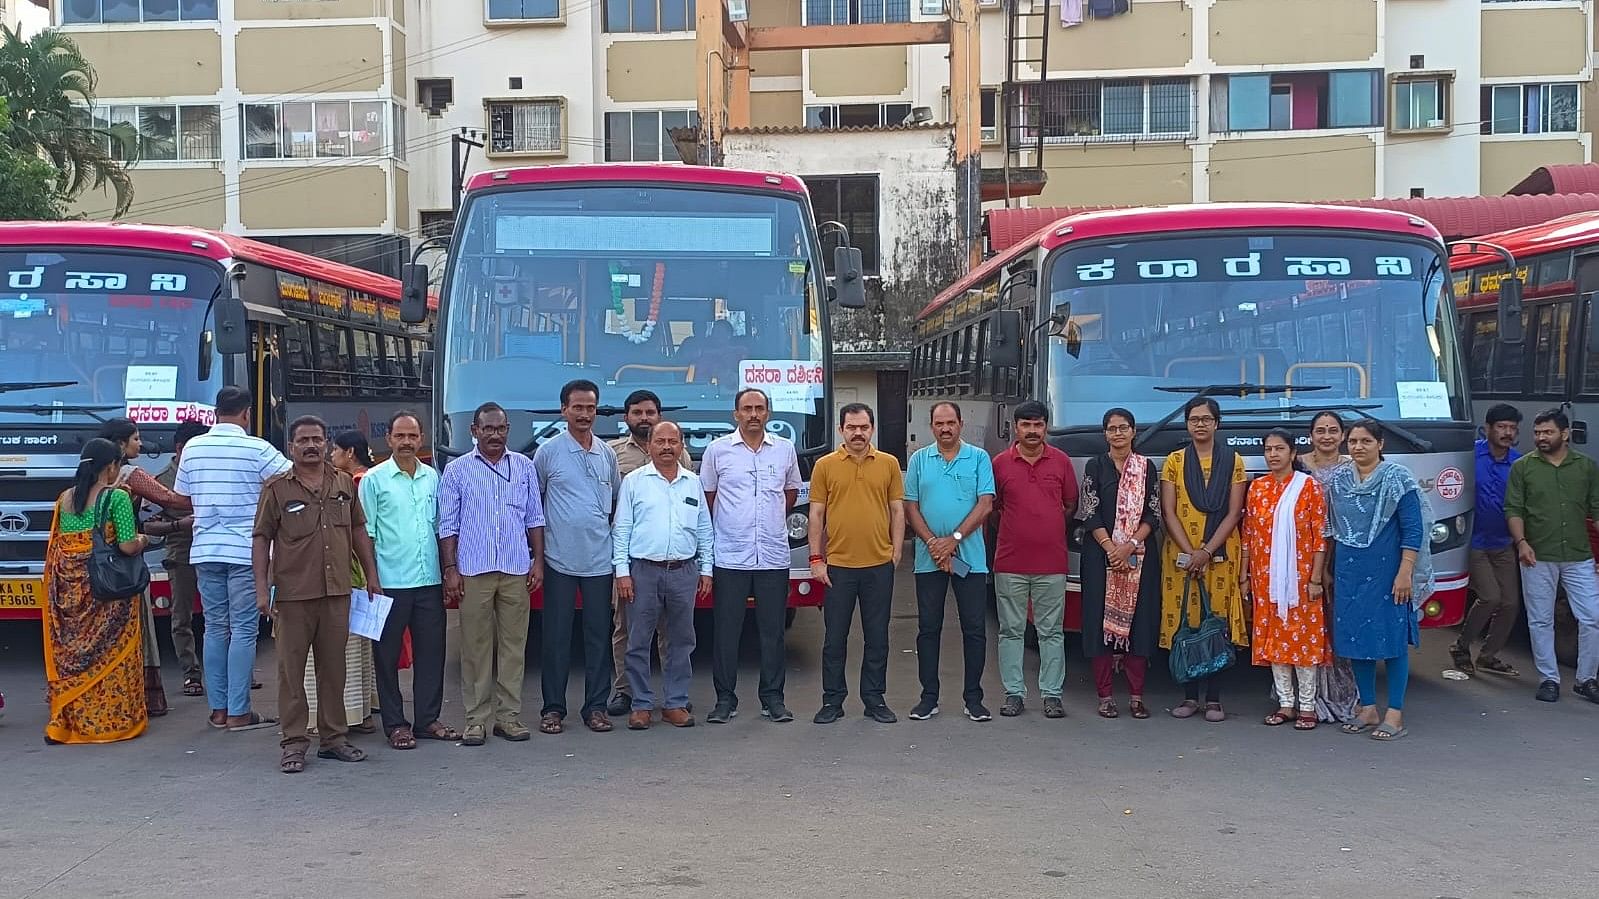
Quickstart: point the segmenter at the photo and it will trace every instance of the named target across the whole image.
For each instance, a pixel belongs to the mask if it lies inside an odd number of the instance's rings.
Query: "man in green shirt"
[[[1557,588],[1563,585],[1579,630],[1579,653],[1574,693],[1599,704],[1599,583],[1587,530],[1588,519],[1599,519],[1599,468],[1592,459],[1569,448],[1570,420],[1562,410],[1550,409],[1535,416],[1533,433],[1537,452],[1522,457],[1511,466],[1504,507],[1507,523],[1522,570],[1523,591],[1535,665],[1542,680],[1535,697],[1547,703],[1559,700],[1560,676],[1555,650],[1554,617]]]

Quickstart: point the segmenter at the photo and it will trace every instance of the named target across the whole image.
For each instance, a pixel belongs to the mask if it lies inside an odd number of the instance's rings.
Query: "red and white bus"
[[[1454,302],[1447,288],[1446,250],[1437,229],[1413,216],[1378,210],[1286,204],[1213,204],[1089,212],[1060,219],[992,258],[933,299],[918,315],[912,359],[911,422],[926,422],[932,403],[951,398],[963,406],[968,439],[996,453],[1011,442],[1010,410],[1023,399],[1041,399],[1051,410],[1051,441],[1081,463],[1104,449],[1100,417],[1110,406],[1127,407],[1139,420],[1138,452],[1160,458],[1186,442],[1181,406],[1198,393],[1217,396],[1225,415],[1218,439],[1242,453],[1256,474],[1264,468],[1258,449],[1267,430],[1280,426],[1304,434],[1315,411],[1332,408],[1348,421],[1374,416],[1386,425],[1388,457],[1407,465],[1427,491],[1436,520],[1431,537],[1439,589],[1424,606],[1424,626],[1456,624],[1464,616],[1474,434],[1468,390],[1456,347]],[[1080,621],[1079,584],[1074,574],[1068,586],[1068,627]],[[1071,535],[1074,555],[1083,535]]]
[[[400,281],[240,237],[191,228],[84,222],[38,223],[0,223],[0,515],[0,618],[37,618],[43,597],[42,572],[54,500],[69,485],[83,444],[108,417],[127,416],[139,423],[146,455],[138,463],[157,473],[169,463],[175,426],[188,419],[211,423],[216,390],[227,385],[247,386],[256,399],[255,432],[281,447],[285,423],[300,414],[317,413],[336,431],[361,428],[378,453],[385,451],[388,416],[398,408],[417,408],[425,415],[431,389],[427,360],[434,312],[426,308],[416,325],[400,322]],[[158,549],[152,552],[153,598],[159,609],[171,603]]]
[[[435,368],[435,452],[445,462],[470,450],[469,422],[476,407],[491,399],[509,410],[513,450],[529,454],[563,430],[558,393],[562,384],[577,377],[597,382],[603,395],[595,434],[607,440],[626,433],[621,402],[633,389],[648,388],[661,397],[664,414],[682,426],[689,452],[697,460],[710,441],[733,430],[733,398],[742,385],[759,386],[773,398],[769,431],[794,441],[806,480],[815,461],[834,447],[829,329],[832,302],[857,309],[865,303],[858,252],[846,244],[834,250],[834,278],[824,271],[822,244],[805,185],[795,176],[692,166],[614,164],[555,166],[491,171],[470,178],[447,252],[439,309],[438,364]],[[821,605],[823,590],[809,577],[807,489],[787,520],[791,551],[790,608]],[[408,315],[418,315],[429,273],[415,264],[405,273]]]

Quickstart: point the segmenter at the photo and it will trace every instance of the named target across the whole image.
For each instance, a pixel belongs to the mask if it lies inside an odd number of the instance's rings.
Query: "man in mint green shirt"
[[[963,637],[965,714],[973,721],[991,721],[991,715],[982,702],[981,680],[986,654],[986,577],[988,569],[982,529],[994,502],[995,482],[992,463],[986,452],[963,441],[961,411],[955,402],[936,403],[931,412],[931,428],[937,442],[914,453],[907,467],[904,497],[907,523],[915,536],[915,573],[919,614],[917,649],[922,698],[909,717],[924,721],[939,713],[939,655],[947,589],[954,592]]]
[[[420,421],[414,413],[399,412],[391,419],[388,440],[393,456],[368,471],[359,481],[359,497],[366,516],[366,527],[374,543],[381,582],[394,601],[380,640],[375,647],[374,664],[385,733],[392,749],[412,749],[417,738],[458,741],[462,734],[439,721],[442,705],[446,623],[437,536],[439,473],[421,462],[417,455],[423,441]],[[407,629],[410,633],[413,659],[413,688],[417,727],[404,716],[404,700],[399,681],[399,667]]]

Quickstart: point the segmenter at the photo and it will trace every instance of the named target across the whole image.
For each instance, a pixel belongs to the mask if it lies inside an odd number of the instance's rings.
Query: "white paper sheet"
[[[1396,383],[1400,415],[1405,418],[1421,418],[1448,419],[1451,415],[1447,391],[1443,382],[1431,381],[1400,381]]]
[[[351,601],[349,617],[349,629],[352,634],[374,640],[381,639],[384,626],[393,602],[391,597],[381,594],[369,594],[365,589],[353,589],[351,595]]]
[[[178,367],[161,365],[128,365],[125,373],[124,396],[130,400],[173,400],[176,394]]]

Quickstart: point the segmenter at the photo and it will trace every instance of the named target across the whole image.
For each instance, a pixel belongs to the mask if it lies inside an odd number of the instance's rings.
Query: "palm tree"
[[[110,124],[87,113],[95,103],[96,76],[93,68],[69,36],[49,28],[25,40],[11,28],[0,26],[0,96],[8,101],[12,126],[0,139],[18,152],[36,155],[51,162],[59,173],[58,182],[63,198],[74,199],[88,189],[110,185],[116,196],[116,215],[124,214],[133,201],[133,184],[126,169],[140,158],[137,128],[127,124]]]

